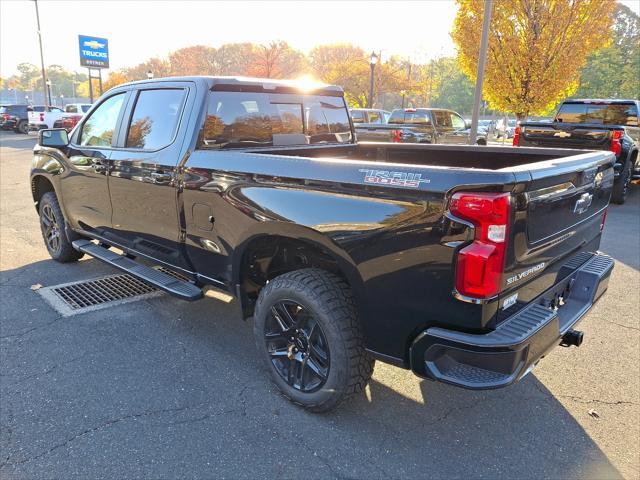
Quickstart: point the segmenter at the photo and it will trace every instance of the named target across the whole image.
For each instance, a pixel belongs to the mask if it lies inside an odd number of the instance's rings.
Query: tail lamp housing
[[[455,284],[457,293],[473,299],[486,299],[494,297],[500,292],[506,256],[509,223],[511,214],[511,193],[465,192],[458,192],[453,195],[450,202],[450,210],[453,215],[474,225],[475,229],[475,235],[472,243],[458,251]]]
[[[612,137],[610,149],[617,157],[621,152],[622,150],[622,146],[621,142],[623,131],[621,130],[613,130],[612,133]]]
[[[400,130],[393,130],[392,133],[392,142],[396,143],[400,143],[402,140],[402,131]]]

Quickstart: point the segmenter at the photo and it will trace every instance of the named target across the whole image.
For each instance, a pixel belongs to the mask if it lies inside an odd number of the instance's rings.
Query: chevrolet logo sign
[[[555,132],[553,136],[556,137],[564,138],[571,137],[571,133],[563,131],[557,131],[559,132]]]
[[[86,41],[82,44],[86,47],[88,47],[94,49],[99,49],[104,48],[105,44],[103,43],[101,43],[95,40],[91,40],[93,41]]]

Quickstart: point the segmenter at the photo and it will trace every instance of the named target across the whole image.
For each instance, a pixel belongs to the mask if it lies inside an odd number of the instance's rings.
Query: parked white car
[[[57,120],[61,119],[67,115],[80,115],[80,117],[89,110],[92,104],[78,103],[70,103],[65,106],[64,110],[57,107],[50,107],[48,111],[44,108],[32,111],[28,113],[29,122],[28,131],[36,131],[48,128],[53,128]]]

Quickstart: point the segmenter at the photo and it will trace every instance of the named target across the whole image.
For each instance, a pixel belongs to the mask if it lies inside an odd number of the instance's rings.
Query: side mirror
[[[62,148],[67,147],[69,143],[68,132],[63,128],[58,128],[56,129],[43,129],[38,132],[38,144],[41,146],[55,148]]]

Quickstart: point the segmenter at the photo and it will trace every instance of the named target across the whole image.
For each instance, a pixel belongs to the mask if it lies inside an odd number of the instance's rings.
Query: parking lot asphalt
[[[1,132],[0,137],[0,479],[45,478],[349,478],[639,478],[640,469],[640,185],[633,188],[627,205],[610,207],[601,249],[617,260],[607,293],[581,324],[586,340],[580,348],[557,348],[519,383],[504,390],[474,392],[421,380],[409,372],[378,363],[370,387],[365,394],[324,415],[309,414],[285,401],[271,384],[255,352],[250,324],[241,320],[238,305],[209,298],[190,304],[165,295],[75,316],[60,317],[31,286],[48,286],[115,273],[112,269],[88,257],[75,264],[60,265],[49,259],[42,241],[27,179],[34,137]]]

